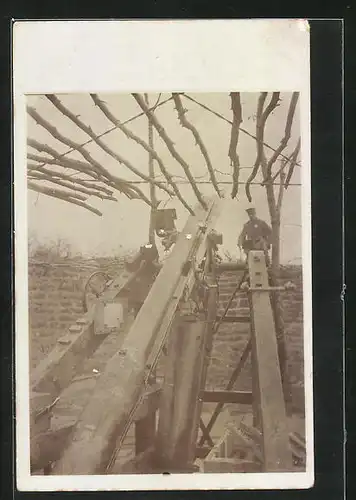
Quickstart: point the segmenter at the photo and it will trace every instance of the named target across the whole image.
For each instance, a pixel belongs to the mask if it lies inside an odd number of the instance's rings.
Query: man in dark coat
[[[159,261],[159,257],[157,249],[153,244],[147,244],[142,246],[138,252],[131,261],[126,262],[126,268],[130,271],[137,272],[136,278],[129,284],[129,305],[130,309],[133,309],[135,317],[137,315],[145,300],[151,288],[151,287],[161,268]]]
[[[269,259],[268,252],[271,246],[271,241],[272,231],[269,225],[264,221],[257,217],[255,208],[251,206],[246,209],[246,211],[249,217],[249,221],[245,223],[238,240],[238,246],[244,250],[247,257],[250,250],[262,250],[265,252],[267,265],[269,265]]]

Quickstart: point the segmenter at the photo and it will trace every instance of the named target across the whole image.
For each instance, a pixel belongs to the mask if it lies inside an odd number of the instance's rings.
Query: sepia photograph
[[[312,305],[309,286],[310,258],[303,250],[304,232],[309,230],[303,189],[308,153],[303,151],[300,88],[248,90],[232,86],[227,91],[188,91],[162,87],[162,91],[90,91],[29,93],[24,97],[26,206],[25,258],[27,307],[27,339],[26,362],[28,367],[26,411],[29,477],[44,478],[64,476],[135,477],[137,483],[146,476],[180,478],[212,475],[265,477],[270,473],[305,474],[313,461],[308,406],[312,398],[310,370],[311,319],[305,320],[306,278],[308,287],[308,311]]]

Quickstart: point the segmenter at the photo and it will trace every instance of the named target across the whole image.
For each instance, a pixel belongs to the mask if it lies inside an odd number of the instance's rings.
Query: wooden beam
[[[91,474],[103,472],[109,464],[119,437],[123,435],[133,415],[133,410],[139,399],[142,385],[145,379],[145,369],[158,332],[182,274],[182,266],[190,258],[194,257],[199,246],[197,242],[202,231],[200,225],[208,222],[213,203],[207,211],[197,206],[196,215],[190,217],[184,229],[180,234],[171,254],[162,268],[119,351],[110,359],[98,380],[91,399],[81,415],[75,430],[72,442],[56,465],[56,472],[60,474]]]
[[[177,286],[166,310],[166,312],[156,337],[154,346],[149,356],[148,361],[148,366],[154,366],[157,361],[160,352],[167,339],[168,335],[172,328],[175,320],[175,314],[183,296],[189,298],[196,283],[195,268],[192,264],[187,276],[180,276]],[[197,239],[197,248],[194,259],[195,264],[200,263],[205,255],[207,242],[208,241],[210,229],[214,227],[220,212],[220,204],[215,203],[209,215],[206,227],[199,235]]]
[[[202,394],[202,398],[204,402],[211,403],[225,403],[223,404],[231,403],[251,405],[252,403],[252,392],[246,391],[229,391],[219,390],[209,391],[205,390]]]
[[[167,470],[179,467],[184,467],[195,460],[195,442],[193,442],[195,409],[200,391],[200,378],[196,368],[202,365],[201,358],[204,353],[202,352],[204,344],[204,336],[206,328],[204,320],[191,315],[183,316],[180,323],[171,334],[166,362],[165,379],[162,391],[162,404],[160,408],[157,436],[157,452],[163,464],[166,464]]]
[[[263,446],[264,468],[265,472],[292,471],[292,458],[288,432],[288,426],[280,372],[276,334],[269,294],[264,292],[254,291],[251,293],[252,315],[252,338],[255,383],[258,393],[254,397],[258,402],[259,417],[257,420],[261,427],[263,438]],[[252,288],[268,287],[268,275],[263,251],[250,251],[248,259],[250,283]]]

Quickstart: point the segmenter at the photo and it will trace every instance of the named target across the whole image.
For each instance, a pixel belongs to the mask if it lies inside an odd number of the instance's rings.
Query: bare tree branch
[[[233,168],[233,184],[231,196],[233,200],[238,193],[239,181],[239,175],[240,165],[239,156],[237,153],[237,148],[239,136],[240,126],[242,122],[242,113],[240,93],[238,92],[230,92],[231,103],[231,107],[233,114],[233,119],[232,123],[230,140],[229,151],[228,155],[231,161],[231,164]]]
[[[271,177],[272,167],[279,155],[280,155],[287,145],[291,135],[291,130],[297,103],[298,102],[299,94],[298,92],[294,92],[292,95],[287,116],[284,137],[283,137],[279,146],[275,151],[268,162],[266,171],[268,176],[263,181],[269,180]]]
[[[188,211],[192,214],[194,213],[190,206],[186,202],[182,196],[177,186],[168,170],[166,168],[162,160],[158,154],[155,149],[151,148],[149,144],[148,144],[125,126],[121,124],[119,120],[113,115],[103,101],[99,97],[97,94],[90,94],[91,97],[95,104],[103,113],[108,119],[112,123],[125,134],[128,138],[133,140],[146,150],[157,162],[159,166],[162,173],[178,198]]]
[[[155,222],[156,208],[152,208],[150,212],[150,216],[148,234],[148,240],[156,249],[155,232]],[[150,149],[154,150],[154,132],[152,123],[148,119],[148,144]],[[153,155],[149,151],[148,158],[148,168],[149,176],[153,178],[155,177],[154,160]],[[156,192],[154,184],[150,184],[150,196],[151,202],[154,207],[158,206],[156,195]],[[145,93],[145,101],[148,107],[149,105],[149,98],[147,93]],[[157,105],[159,101],[161,96],[160,93],[156,103]]]
[[[132,122],[138,118],[145,115],[145,114],[146,113],[142,112],[140,113],[135,115],[127,119],[123,122],[123,125],[125,125],[131,122]],[[159,102],[160,94],[156,104],[152,107],[150,109],[154,110],[172,100],[172,97],[170,97],[161,102]],[[97,137],[101,138],[115,130],[116,126],[111,128],[98,135]],[[65,157],[76,149],[71,148],[65,152],[60,154],[58,153],[59,157],[61,158]],[[79,145],[83,147],[87,145],[93,142],[93,141],[94,140],[90,139]]]
[[[92,189],[94,186],[90,183],[94,181],[99,182],[95,179],[87,180],[72,176],[64,173],[51,170],[37,164],[27,163],[28,170],[33,171],[37,171],[52,177],[59,177],[64,180]],[[95,189],[104,193],[110,197],[113,195],[113,191],[101,185],[95,184]],[[38,156],[36,155],[27,155],[30,156]],[[62,165],[57,165],[62,167]]]
[[[190,96],[184,93],[179,93],[184,97],[197,105],[202,108],[231,125],[232,125],[233,122],[221,114],[202,103],[198,101]],[[250,137],[256,140],[257,140],[257,137],[242,127],[240,127],[240,132],[241,132]],[[275,151],[275,147],[274,149],[269,143],[263,142],[263,145],[268,149],[272,151]],[[288,157],[282,154],[280,156],[285,159],[286,159],[287,161]],[[300,166],[300,163],[299,165],[298,161],[296,165]]]
[[[80,144],[78,144],[69,138],[63,135],[53,126],[46,120],[33,108],[29,106],[27,109],[29,114],[35,121],[51,134],[54,138],[79,152],[92,166],[99,175],[103,175],[109,179],[113,176],[104,167],[91,156],[89,152],[84,149]]]
[[[154,183],[161,189],[172,195],[172,191],[158,181],[151,179],[135,167],[126,159],[120,155],[115,152],[110,148],[99,138],[97,136],[90,127],[85,124],[75,115],[67,108],[66,108],[56,96],[47,94],[46,97],[62,114],[68,118],[74,123],[82,130],[89,135],[96,144],[104,151],[110,156],[120,163],[124,165],[135,174],[144,179]]]
[[[211,181],[219,197],[221,197],[221,195],[217,182],[214,171],[208,152],[202,139],[196,127],[189,122],[185,115],[187,111],[183,106],[178,93],[172,93],[173,98],[177,112],[179,120],[182,126],[183,127],[191,131],[195,139],[196,143],[199,147],[204,158],[209,172]]]
[[[202,206],[206,209],[207,205],[200,192],[190,171],[189,165],[185,161],[181,156],[176,150],[171,139],[168,136],[164,128],[160,123],[157,118],[149,109],[145,103],[141,95],[134,92],[132,95],[153,125],[162,139],[165,143],[168,149],[173,157],[182,167],[186,175],[189,180],[193,190],[198,200]]]
[[[54,138],[78,151],[92,166],[100,175],[105,177],[109,180],[108,184],[114,187],[126,195],[129,199],[141,199],[150,206],[151,205],[149,200],[140,189],[135,186],[129,186],[127,182],[112,174],[101,165],[80,145],[59,133],[55,127],[54,127],[37,112],[34,108],[28,107],[27,109],[29,114],[35,121],[49,132]]]
[[[261,186],[263,186],[269,183],[273,184],[276,179],[279,175],[282,170],[286,167],[287,163],[290,163],[289,167],[289,171],[291,171],[291,175],[293,174],[294,168],[296,164],[296,160],[298,156],[300,148],[300,137],[295,148],[291,154],[289,155],[288,160],[283,160],[281,167],[279,168],[277,172],[275,172],[271,179],[264,180],[261,184]]]
[[[287,175],[285,181],[285,189],[289,188],[291,177],[292,177],[299,153],[301,145],[301,139],[299,138],[298,142],[294,151],[291,156],[291,161]]]
[[[262,92],[259,97],[257,110],[256,129],[257,150],[257,154],[255,163],[252,171],[246,183],[245,188],[246,195],[250,203],[252,199],[250,191],[250,186],[251,182],[256,176],[258,172],[260,165],[265,163],[266,159],[265,159],[263,142],[264,136],[264,130],[266,122],[269,116],[272,112],[277,106],[279,101],[279,92],[273,92],[270,102],[264,112],[263,110],[264,104],[267,96],[267,92]]]
[[[113,188],[117,189],[131,199],[141,199],[147,203],[148,199],[142,192],[141,190],[124,179],[111,175],[111,178],[109,179],[101,174],[99,176],[96,171],[92,170],[87,171],[87,168],[91,168],[90,164],[82,161],[61,157],[57,151],[50,147],[32,139],[28,139],[28,145],[40,151],[43,151],[56,157],[53,159],[42,157],[28,153],[28,158],[37,161],[43,161],[43,165],[48,164],[52,164],[72,169],[85,174],[91,177],[98,182],[104,183]],[[105,189],[97,184],[96,189]]]
[[[102,216],[102,213],[98,210],[83,202],[73,197],[74,196],[60,190],[49,188],[43,187],[45,186],[40,186],[30,181],[29,180],[28,185],[29,189],[46,195],[52,197],[63,200],[65,201],[82,207],[97,215]]]
[[[28,173],[28,178],[50,182],[67,188],[76,192],[81,192],[86,194],[89,196],[94,196],[99,198],[103,200],[117,201],[117,199],[111,196],[109,196],[98,191],[77,185],[73,183],[73,179],[71,182],[57,178],[61,176],[54,176],[52,171],[50,175],[37,171],[32,171]],[[83,200],[87,199],[84,196]]]
[[[282,203],[283,199],[284,187],[285,178],[286,176],[283,170],[280,173],[280,183],[279,188],[277,201],[276,205],[276,209],[278,216],[279,218],[280,216]],[[284,168],[285,166],[285,161],[283,166]]]
[[[44,152],[51,155],[55,159],[43,157],[41,157],[28,152],[27,156],[28,158],[35,161],[43,162],[43,165],[46,164],[62,165],[66,168],[69,168],[89,175],[98,179],[102,177],[102,173],[95,168],[92,164],[78,160],[74,160],[69,158],[65,158],[60,155],[58,151],[51,147],[36,140],[29,138],[27,141],[27,145],[40,152]]]

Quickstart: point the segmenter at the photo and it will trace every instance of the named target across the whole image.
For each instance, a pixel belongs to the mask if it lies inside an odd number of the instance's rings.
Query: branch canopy
[[[165,129],[158,120],[157,118],[149,109],[141,95],[134,92],[132,95],[153,125],[157,131],[159,135],[163,140],[172,156],[182,167],[188,179],[197,198],[199,202],[203,208],[207,209],[207,205],[198,188],[194,178],[190,171],[190,167],[177,151],[174,146],[173,142],[168,135]]]
[[[205,160],[212,184],[219,197],[221,197],[221,195],[217,182],[214,171],[208,152],[202,139],[198,131],[194,125],[185,117],[187,110],[183,108],[183,106],[178,93],[174,93],[172,94],[179,120],[182,126],[183,127],[191,131],[193,135],[197,145],[198,145]]]

